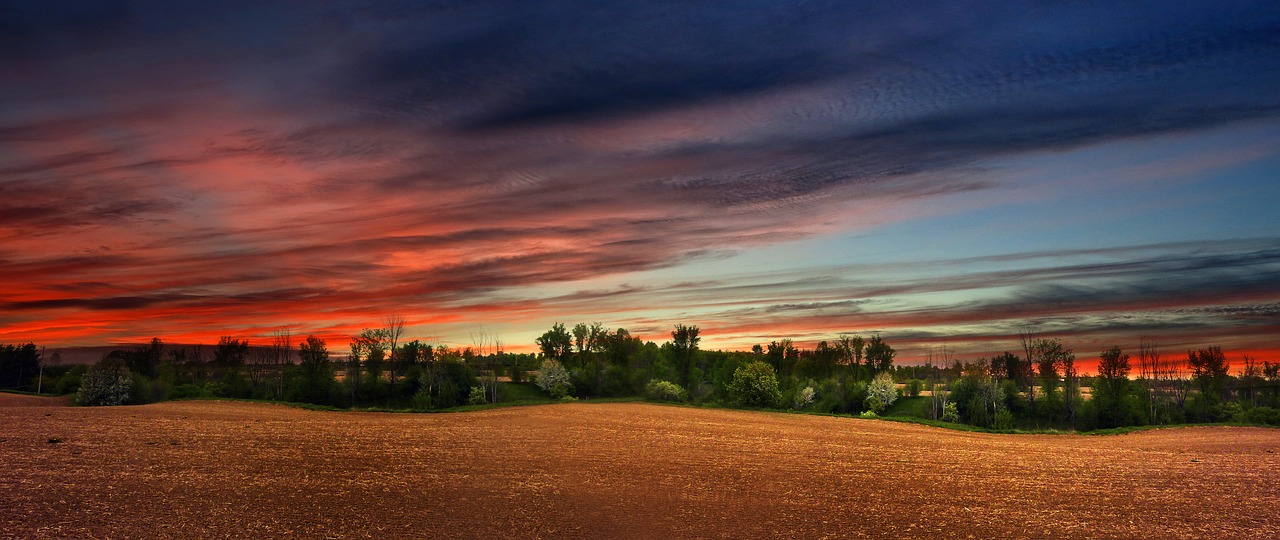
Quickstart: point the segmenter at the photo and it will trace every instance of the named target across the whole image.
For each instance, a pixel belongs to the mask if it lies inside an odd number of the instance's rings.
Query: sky
[[[739,349],[787,337],[804,346],[842,334],[881,335],[911,364],[944,347],[965,358],[1016,349],[1019,329],[1061,339],[1083,360],[1150,335],[1168,352],[1220,344],[1229,356],[1280,360],[1280,10],[1274,2],[629,2],[543,1],[485,2],[0,2],[0,342],[36,342],[53,348],[135,343],[157,336],[171,343],[214,343],[221,335],[265,342],[280,327],[329,339],[333,349],[392,314],[405,318],[409,337],[465,347],[480,333],[499,337],[508,351],[528,351],[551,324],[597,321],[661,343],[676,323],[699,325],[704,348]]]

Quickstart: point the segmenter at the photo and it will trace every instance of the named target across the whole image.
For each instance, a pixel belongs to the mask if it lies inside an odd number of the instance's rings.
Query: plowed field
[[[632,404],[563,404],[432,415],[314,412],[273,405],[215,402],[175,402],[139,407],[89,408],[0,407],[0,536],[18,538],[404,537],[681,538],[833,537],[1126,538],[1280,538],[1280,430],[1222,427],[1158,430],[1118,436],[1020,436],[967,433],[880,421]]]

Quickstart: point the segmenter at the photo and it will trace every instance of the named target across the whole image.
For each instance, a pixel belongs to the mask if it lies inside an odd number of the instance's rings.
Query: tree
[[[877,414],[881,413],[891,405],[897,399],[897,389],[892,376],[888,371],[882,371],[875,376],[867,388],[868,394],[866,400],[866,405],[867,409]]]
[[[1036,374],[1035,369],[1037,362],[1037,346],[1038,339],[1030,326],[1023,326],[1019,331],[1019,340],[1024,352],[1023,363],[1018,369],[1018,373],[1023,379],[1019,381],[1020,387],[1025,388],[1028,393],[1028,398],[1031,409],[1035,410],[1036,390],[1033,380]]]
[[[542,362],[539,370],[535,374],[535,382],[538,387],[549,394],[552,398],[559,399],[567,396],[572,389],[569,373],[559,361],[552,359],[547,359]]]
[[[786,376],[790,373],[791,367],[799,355],[799,350],[795,348],[791,339],[782,339],[782,340],[770,342],[766,351],[766,357],[777,373]]]
[[[1229,370],[1229,365],[1220,347],[1212,346],[1208,348],[1195,351],[1188,351],[1187,355],[1188,363],[1192,371],[1192,375],[1200,390],[1204,406],[1208,406],[1222,401],[1225,383]],[[1201,412],[1207,413],[1207,409]]]
[[[19,388],[27,385],[30,379],[37,376],[40,366],[40,358],[41,354],[34,343],[28,343],[24,345],[0,345],[0,387],[9,388]]]
[[[309,335],[299,346],[299,367],[301,374],[301,386],[299,398],[307,403],[324,404],[330,401],[330,389],[333,383],[333,368],[325,341],[313,335]]]
[[[555,360],[562,364],[567,361],[572,350],[573,342],[572,338],[563,324],[558,322],[553,324],[552,328],[540,336],[535,340],[545,358]]]
[[[700,339],[699,334],[699,329],[696,325],[692,326],[677,324],[672,332],[672,347],[675,363],[678,371],[677,375],[683,387],[689,388],[693,384],[702,381],[691,381],[691,373],[695,356],[697,352]]]
[[[753,407],[773,407],[781,398],[777,376],[772,366],[762,361],[754,361],[736,369],[728,389],[739,405]]]
[[[1129,383],[1128,374],[1130,370],[1129,355],[1123,353],[1119,346],[1114,346],[1099,354],[1098,377],[1093,389],[1093,403],[1097,416],[1099,427],[1118,427],[1129,423],[1125,399],[1128,392]]]
[[[838,337],[834,346],[837,351],[841,364],[851,367],[853,374],[856,374],[861,365],[865,344],[865,340],[860,336],[855,335],[841,334]]]
[[[158,372],[158,368],[163,358],[164,344],[157,336],[151,340],[149,344],[137,348],[132,351],[128,359],[129,369],[133,372],[149,378],[155,378]]]
[[[928,372],[928,385],[930,392],[930,419],[937,420],[942,418],[950,401],[950,381],[943,379],[944,371],[934,363],[935,357],[934,350],[929,350],[925,366]],[[948,365],[954,357],[949,347],[943,346],[940,351],[938,359],[943,367]]]
[[[402,357],[398,348],[399,340],[403,337],[405,322],[404,318],[398,315],[387,315],[384,320],[384,334],[388,346],[389,354],[388,370],[390,388],[394,393],[398,375],[404,371],[408,365]]]
[[[284,393],[285,366],[291,364],[291,329],[285,325],[276,329],[273,333],[272,338],[271,353],[272,363],[274,367],[278,372],[276,392],[276,399],[283,399]]]
[[[249,342],[245,340],[240,340],[227,336],[222,336],[215,347],[212,362],[219,375],[238,372],[245,364],[248,356]]]
[[[481,393],[480,397],[471,396],[471,401],[481,401],[495,404],[498,400],[498,380],[501,350],[501,339],[481,329],[470,333],[470,337],[475,351],[474,359],[477,365]]]
[[[77,401],[80,405],[89,406],[106,406],[123,405],[129,401],[133,382],[132,375],[129,369],[127,361],[122,355],[108,354],[101,360],[93,365],[83,376],[77,396]]]
[[[1258,391],[1262,384],[1263,366],[1256,361],[1252,356],[1245,354],[1243,357],[1244,368],[1240,377],[1240,383],[1243,387],[1244,392],[1248,397],[1250,407],[1258,407]]]
[[[896,355],[896,351],[890,346],[878,335],[874,335],[871,339],[867,341],[865,348],[865,357],[867,365],[870,367],[873,373],[877,373],[889,370],[892,366],[893,359]]]

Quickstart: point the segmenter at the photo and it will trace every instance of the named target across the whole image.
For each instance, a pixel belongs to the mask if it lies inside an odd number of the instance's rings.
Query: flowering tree
[[[877,374],[868,387],[868,395],[866,399],[867,409],[878,414],[882,412],[890,406],[897,399],[897,389],[895,384],[891,375],[887,371]]]
[[[573,386],[570,380],[570,375],[560,362],[552,359],[547,359],[542,362],[540,369],[535,372],[535,382],[537,386],[554,398],[558,399],[567,395],[572,390]]]
[[[105,406],[122,405],[129,400],[132,387],[132,376],[127,365],[123,359],[113,355],[109,355],[94,365],[85,373],[78,392],[77,400],[80,405],[91,406]]]

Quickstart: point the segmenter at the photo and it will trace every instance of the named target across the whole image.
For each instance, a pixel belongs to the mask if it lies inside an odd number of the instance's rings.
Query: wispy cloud
[[[1266,2],[1219,7],[1196,3],[1151,6],[949,6],[856,3],[663,5],[649,2],[467,2],[388,6],[351,2],[316,11],[296,4],[104,3],[0,8],[0,104],[0,340],[52,339],[81,344],[157,334],[213,335],[293,324],[340,333],[391,312],[427,313],[416,320],[457,323],[599,315],[656,330],[660,315],[703,317],[729,345],[779,329],[800,333],[881,328],[923,336],[946,325],[995,325],[1026,319],[1155,312],[1214,320],[1236,325],[1235,309],[1274,301],[1275,248],[1245,242],[1207,257],[1177,246],[1105,254],[1078,252],[1053,254],[1068,264],[1036,264],[1039,246],[1011,246],[1001,258],[917,262],[962,270],[904,276],[914,260],[894,261],[894,268],[834,267],[816,260],[802,276],[738,276],[631,287],[621,285],[637,273],[670,270],[827,234],[915,220],[920,207],[962,196],[995,200],[1009,185],[985,171],[1000,159],[1274,119],[1280,111],[1280,18]],[[606,289],[563,295],[564,283],[619,279]]]

